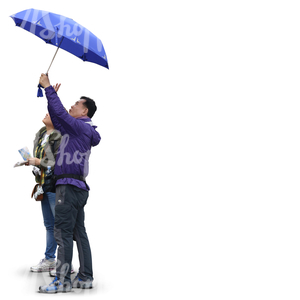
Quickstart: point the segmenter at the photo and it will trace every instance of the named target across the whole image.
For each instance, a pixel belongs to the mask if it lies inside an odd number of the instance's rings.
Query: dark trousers
[[[56,190],[55,217],[54,236],[58,245],[56,271],[58,280],[62,282],[70,282],[71,278],[70,274],[71,270],[71,265],[73,253],[73,240],[76,241],[79,257],[80,267],[78,277],[83,280],[93,280],[92,261],[90,246],[84,223],[84,207],[88,198],[89,192],[72,185],[57,185]]]

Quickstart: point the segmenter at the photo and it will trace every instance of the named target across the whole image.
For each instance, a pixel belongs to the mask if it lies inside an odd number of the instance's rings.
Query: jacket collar
[[[81,118],[77,118],[77,120],[81,120],[88,124],[92,126],[94,126],[93,122],[92,121],[89,117],[79,117]]]

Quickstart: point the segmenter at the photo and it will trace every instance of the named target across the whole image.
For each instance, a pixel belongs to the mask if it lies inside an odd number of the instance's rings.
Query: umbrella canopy
[[[88,61],[102,66],[108,69],[108,63],[106,54],[101,40],[88,30],[73,20],[64,16],[45,11],[33,9],[28,9],[15,14],[11,16],[16,25],[28,31],[42,39],[47,43],[48,43],[63,49],[76,56],[84,61]]]

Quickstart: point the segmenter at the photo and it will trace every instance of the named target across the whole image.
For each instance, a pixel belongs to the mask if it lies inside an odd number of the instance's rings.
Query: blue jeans
[[[43,194],[43,199],[41,202],[42,212],[43,214],[44,224],[46,228],[46,247],[45,258],[48,260],[54,260],[56,256],[55,255],[57,245],[56,241],[54,237],[54,231],[55,209],[55,193],[48,192]]]

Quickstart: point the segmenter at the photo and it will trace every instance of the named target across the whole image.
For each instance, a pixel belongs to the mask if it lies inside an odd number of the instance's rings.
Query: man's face
[[[88,115],[87,114],[87,108],[82,104],[87,100],[81,99],[75,103],[71,108],[69,111],[69,113],[72,117],[77,118]]]

